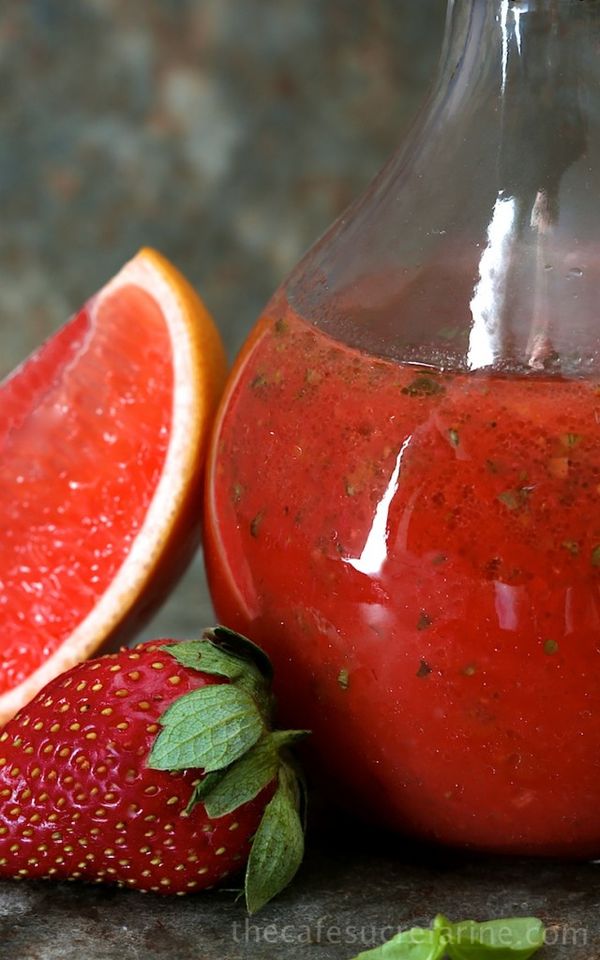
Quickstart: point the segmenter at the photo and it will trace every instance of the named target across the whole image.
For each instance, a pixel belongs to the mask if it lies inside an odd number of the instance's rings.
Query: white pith
[[[0,726],[53,678],[88,657],[120,622],[141,592],[162,553],[162,547],[178,514],[198,452],[200,440],[200,418],[198,414],[202,384],[198,382],[196,353],[198,348],[192,335],[184,307],[156,264],[142,253],[126,265],[88,304],[88,309],[93,312],[120,287],[133,285],[140,287],[156,300],[165,319],[172,347],[173,385],[171,432],[162,473],[146,516],[127,557],[94,607],[69,636],[45,662],[18,686],[0,697]]]

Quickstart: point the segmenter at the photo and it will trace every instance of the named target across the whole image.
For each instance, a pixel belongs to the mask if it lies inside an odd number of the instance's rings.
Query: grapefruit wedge
[[[226,361],[219,335],[205,307],[180,273],[159,254],[145,248],[82,309],[0,386],[0,725],[52,678],[107,644],[125,641],[162,599],[191,556],[200,536],[202,474],[207,435],[225,378]]]

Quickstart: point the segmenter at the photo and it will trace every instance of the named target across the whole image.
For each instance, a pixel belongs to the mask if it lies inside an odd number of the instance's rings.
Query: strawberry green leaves
[[[208,686],[181,697],[161,717],[162,730],[155,742],[149,758],[149,766],[166,771],[202,767],[206,773],[224,770],[247,752],[265,733],[271,702],[269,687],[271,670],[266,654],[245,638],[222,626],[205,631],[202,640],[167,645],[162,649],[184,666],[208,675],[221,677],[231,682]]]
[[[305,731],[277,731],[264,738],[224,773],[220,780],[206,796],[205,808],[210,818],[219,818],[233,811],[243,804],[252,800],[267,786],[277,778],[281,760],[279,750],[306,735]]]
[[[244,666],[240,661],[230,656],[211,643],[203,640],[195,640],[166,645],[161,650],[169,654],[183,666],[205,673],[219,676],[230,679],[237,679],[242,673]]]
[[[181,697],[163,715],[160,720],[163,729],[156,739],[148,761],[149,765],[156,769],[173,771],[191,768],[203,768],[206,773],[222,769],[232,763],[249,750],[260,738],[265,731],[264,723],[256,704],[248,694],[231,684],[218,684],[201,688]]]
[[[272,707],[270,695],[270,686],[272,678],[272,669],[267,655],[247,639],[223,627],[216,627],[205,631],[200,641],[185,641],[163,647],[164,652],[168,653],[184,666],[206,674],[219,676],[227,679],[254,698],[263,712],[269,713]]]
[[[250,663],[259,670],[266,682],[270,684],[273,678],[273,670],[271,662],[268,656],[262,649],[245,637],[226,627],[220,625],[204,631],[203,637],[211,642],[228,655]]]
[[[190,815],[200,802],[211,819],[224,817],[255,798],[272,784],[273,791],[253,840],[246,873],[245,890],[248,912],[255,913],[289,883],[299,868],[304,853],[304,829],[301,816],[302,794],[294,768],[287,758],[287,748],[295,741],[307,735],[306,731],[270,731],[272,669],[267,655],[245,638],[221,626],[205,631],[202,640],[167,645],[162,649],[185,667],[227,681],[209,685],[184,695],[173,703],[160,718],[162,729],[155,741],[148,760],[149,767],[172,771],[198,767],[204,774],[197,783],[185,811]]]
[[[216,627],[205,630],[201,640],[183,641],[163,647],[164,651],[169,653],[185,666],[207,673],[215,674],[230,678],[238,678],[245,672],[249,672],[260,677],[266,686],[272,681],[272,668],[266,654],[247,639],[224,627]]]
[[[279,767],[279,756],[277,751],[273,748],[269,739],[264,739],[226,771],[220,781],[210,792],[204,801],[206,811],[211,818],[219,818],[233,811],[243,804],[250,801],[277,778]]]
[[[266,809],[254,839],[246,871],[245,890],[247,909],[252,914],[259,910],[292,880],[302,861],[304,850],[304,832],[298,809],[295,775],[287,763],[280,766],[277,790]]]
[[[527,960],[543,946],[545,933],[543,923],[536,918],[508,918],[479,923],[467,920],[453,925],[443,916],[437,915],[431,929],[417,928],[402,932],[382,946],[360,954],[355,960],[442,960],[447,957],[451,960]]]

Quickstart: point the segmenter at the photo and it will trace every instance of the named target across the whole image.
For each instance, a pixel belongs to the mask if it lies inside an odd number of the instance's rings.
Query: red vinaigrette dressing
[[[338,343],[287,309],[272,311],[259,324],[237,368],[235,383],[217,429],[208,480],[207,565],[218,618],[264,645],[274,660],[284,721],[311,729],[316,762],[324,741],[323,763],[337,790],[367,812],[374,793],[389,825],[444,842],[508,851],[596,854],[599,842],[600,759],[591,749],[600,739],[600,391],[596,382],[538,375],[451,374],[375,358]],[[285,654],[277,641],[285,634]]]

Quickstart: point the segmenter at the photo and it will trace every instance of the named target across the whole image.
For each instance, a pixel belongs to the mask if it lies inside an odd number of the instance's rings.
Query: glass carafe
[[[210,583],[218,617],[268,649],[276,665],[282,714],[290,724],[311,729],[314,766],[337,796],[377,822],[427,839],[490,850],[587,856],[600,854],[600,173],[600,4],[592,0],[455,0],[451,2],[438,81],[409,138],[365,193],[312,249],[274,296],[239,357],[217,425],[208,477],[206,547]]]

